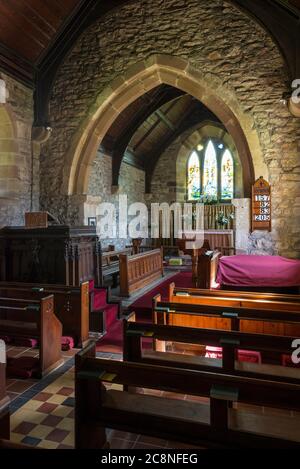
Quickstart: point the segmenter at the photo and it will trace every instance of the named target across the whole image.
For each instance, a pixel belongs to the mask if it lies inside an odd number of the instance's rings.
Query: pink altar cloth
[[[261,287],[265,286],[270,287],[296,287],[300,286],[300,260],[295,260],[277,256],[262,256],[239,255],[235,256],[225,256],[220,259],[217,276],[217,283],[221,285],[248,287]]]

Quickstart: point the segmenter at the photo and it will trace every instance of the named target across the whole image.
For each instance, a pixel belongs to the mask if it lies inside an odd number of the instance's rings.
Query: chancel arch
[[[241,110],[237,102],[231,99],[231,107],[222,99],[197,71],[192,68],[187,61],[169,56],[153,56],[145,62],[137,64],[126,72],[127,79],[120,77],[96,99],[96,103],[100,104],[98,108],[94,105],[94,114],[87,120],[74,139],[70,150],[67,155],[68,162],[65,166],[64,176],[69,196],[86,194],[91,166],[94,160],[96,152],[103,138],[119,114],[135,100],[146,92],[163,83],[176,87],[198,99],[219,117],[232,137],[244,166],[244,173],[249,182],[254,176],[253,160],[258,160],[257,166],[265,175],[267,170],[264,164],[261,153],[257,152],[252,156],[250,150],[247,137],[252,141],[256,139],[257,149],[259,149],[258,135],[251,128],[251,120]],[[245,190],[250,194],[250,188],[249,183]]]
[[[298,135],[297,124],[281,101],[289,75],[281,52],[268,31],[264,30],[258,22],[230,4],[215,0],[209,3],[188,0],[178,9],[170,9],[167,2],[143,0],[142,17],[153,23],[154,10],[157,34],[153,35],[140,19],[141,7],[134,0],[116,11],[109,12],[99,21],[95,21],[81,36],[60,67],[53,85],[50,103],[50,121],[53,126],[52,138],[42,151],[41,166],[41,204],[71,223],[82,222],[82,210],[77,207],[79,201],[81,208],[88,194],[89,177],[99,146],[110,128],[122,111],[148,91],[162,84],[169,84],[193,96],[214,112],[234,140],[243,169],[243,194],[249,197],[251,182],[262,175],[273,184],[278,182],[273,197],[275,210],[274,229],[282,252],[289,253],[293,251],[290,243],[279,241],[286,236],[286,212],[280,205],[282,191],[293,183],[287,177],[297,167],[298,151]],[[127,31],[129,22],[134,33],[126,42],[126,50],[122,49],[124,42],[120,36],[112,48],[111,24],[115,25],[118,30]],[[113,160],[114,183],[116,187],[120,166]],[[87,57],[85,47],[89,40],[94,44],[92,53]],[[167,32],[161,33],[166,18],[171,22]],[[294,185],[287,194],[287,205],[291,202],[290,195],[296,190]],[[151,167],[146,179],[153,179],[153,171]],[[286,131],[291,136],[288,143],[284,142]],[[290,230],[295,231],[294,217]],[[189,38],[184,41],[177,41],[182,36]],[[180,21],[184,12],[185,22]],[[168,50],[164,45],[167,38]]]

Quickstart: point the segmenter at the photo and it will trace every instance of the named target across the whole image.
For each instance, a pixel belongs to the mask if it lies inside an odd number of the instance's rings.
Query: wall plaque
[[[252,187],[252,231],[259,230],[271,231],[271,187],[269,183],[261,176],[254,184]]]

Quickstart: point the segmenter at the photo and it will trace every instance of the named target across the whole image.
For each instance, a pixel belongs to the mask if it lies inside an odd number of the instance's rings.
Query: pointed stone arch
[[[142,95],[161,84],[166,84],[176,87],[198,99],[219,118],[234,142],[243,166],[244,174],[248,185],[245,189],[245,195],[250,193],[250,182],[256,177],[262,175],[267,177],[268,173],[263,157],[258,135],[253,124],[252,118],[242,110],[234,95],[213,77],[204,75],[189,64],[188,60],[168,55],[153,55],[145,61],[141,61],[130,67],[124,75],[120,76],[98,95],[89,111],[88,115],[74,136],[64,164],[64,180],[63,187],[67,188],[66,196],[78,198],[87,193],[89,177],[96,152],[103,138],[116,118],[125,108]]]
[[[13,207],[17,204],[19,196],[20,190],[19,161],[19,151],[18,134],[16,122],[13,112],[8,104],[4,104],[0,106],[0,226],[6,225],[9,221],[13,224],[14,220],[14,211]]]

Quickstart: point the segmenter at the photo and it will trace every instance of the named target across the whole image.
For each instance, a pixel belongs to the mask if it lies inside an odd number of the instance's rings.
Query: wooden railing
[[[162,250],[157,249],[152,251],[135,255],[134,256],[122,255],[119,256],[120,270],[120,295],[128,297],[131,293],[144,287],[163,276],[163,263]]]

